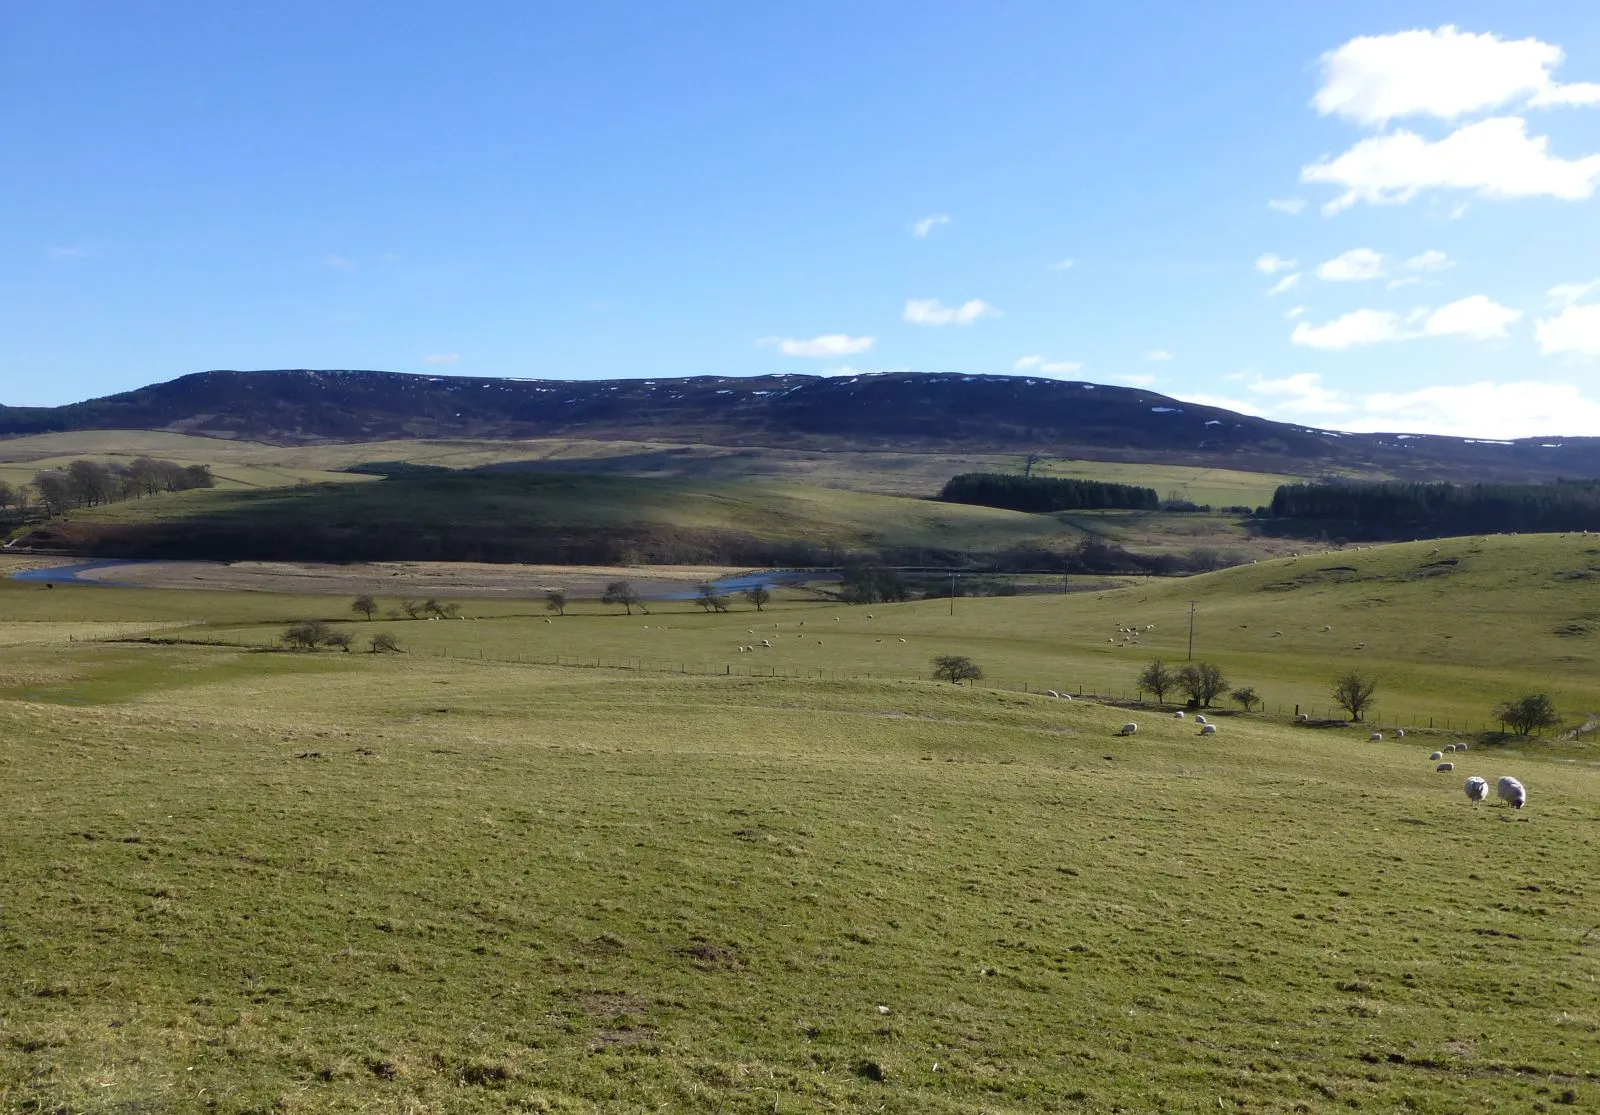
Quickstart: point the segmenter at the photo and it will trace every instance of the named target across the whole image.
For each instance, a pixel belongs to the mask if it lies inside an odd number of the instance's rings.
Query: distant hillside
[[[831,450],[864,449],[1032,451],[1093,459],[1197,464],[1269,471],[1378,471],[1415,479],[1533,480],[1600,476],[1600,438],[1552,438],[1494,442],[1428,436],[1344,434],[1279,423],[1175,400],[1147,390],[1016,376],[890,374],[829,378],[801,375],[590,381],[483,379],[362,371],[203,372],[121,394],[55,408],[0,408],[0,435],[100,429],[162,430],[291,443],[409,438],[519,438],[567,436]]]

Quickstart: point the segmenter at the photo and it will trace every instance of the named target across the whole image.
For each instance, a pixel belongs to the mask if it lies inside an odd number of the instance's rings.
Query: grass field
[[[955,473],[974,471],[1021,472],[1026,458],[1017,454],[820,451],[563,438],[521,440],[410,440],[287,446],[150,431],[78,431],[0,439],[0,479],[25,483],[36,471],[80,457],[120,461],[143,455],[211,465],[218,478],[245,488],[326,478],[366,479],[338,471],[374,461],[392,461],[461,469],[516,464],[539,468],[703,482],[756,480],[916,497],[932,496]],[[1266,504],[1277,486],[1305,477],[1175,465],[1153,465],[1047,458],[1035,468],[1042,475],[1079,477],[1154,487],[1163,499],[1171,495],[1213,505]]]
[[[259,654],[216,648],[74,644],[48,639],[0,648],[11,683],[0,703],[5,904],[0,923],[0,1108],[23,1111],[777,1111],[1530,1110],[1536,1103],[1592,1110],[1600,1088],[1600,908],[1593,872],[1600,773],[1593,765],[1475,754],[1463,768],[1519,775],[1532,791],[1527,812],[1467,805],[1455,776],[1433,775],[1421,742],[1369,744],[1359,732],[1288,733],[1277,723],[1236,718],[1207,740],[1186,723],[1147,717],[1133,740],[1114,738],[1123,710],[928,683],[644,677],[408,656]],[[156,617],[174,603],[155,595],[123,605]],[[259,612],[294,601],[226,601]]]

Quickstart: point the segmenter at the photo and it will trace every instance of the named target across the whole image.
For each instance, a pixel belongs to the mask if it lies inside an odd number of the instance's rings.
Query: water
[[[718,594],[732,594],[745,591],[758,585],[776,586],[824,581],[837,581],[842,577],[839,573],[787,570],[748,573],[714,580],[709,582]],[[645,599],[664,601],[695,600],[698,596],[698,585],[695,590],[651,595]]]
[[[80,585],[98,587],[127,587],[112,581],[79,578],[79,574],[94,570],[113,568],[142,563],[124,559],[111,559],[20,571],[12,574],[11,579],[24,582]]]

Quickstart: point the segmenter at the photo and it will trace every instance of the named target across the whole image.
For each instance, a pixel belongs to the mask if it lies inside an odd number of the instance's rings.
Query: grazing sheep
[[[1434,751],[1429,755],[1430,761],[1437,761],[1443,758],[1442,752]]]
[[[1210,723],[1205,716],[1201,714],[1197,714],[1194,721],[1198,724],[1205,725]]]
[[[899,642],[903,644],[906,642],[906,638],[901,637],[900,639],[899,637]]]
[[[1058,699],[1061,695],[1056,691],[1052,689],[1044,691],[1044,695],[1049,697]]]
[[[1061,694],[1061,698],[1069,702],[1075,699],[1069,694],[1063,692]]]
[[[1471,803],[1475,804],[1485,800],[1488,790],[1488,783],[1483,777],[1473,776],[1467,779],[1465,785],[1465,793]]]
[[[1180,710],[1174,713],[1173,715],[1175,719],[1185,719],[1186,715],[1184,711]]]
[[[1455,770],[1455,766],[1453,762],[1441,762],[1436,767],[1436,772],[1452,772]]]
[[[1405,733],[1404,733],[1403,729],[1396,729],[1395,734],[1395,739],[1404,738]]]
[[[1207,723],[1201,726],[1199,734],[1203,736],[1214,735],[1217,730],[1216,725]]]
[[[1369,741],[1381,741],[1383,737],[1382,733],[1376,731],[1369,735]]]
[[[1501,800],[1515,809],[1523,809],[1526,799],[1526,790],[1516,778],[1508,776],[1503,776],[1497,782],[1497,795]]]
[[[1464,742],[1460,742],[1456,744],[1457,751],[1464,752],[1468,750],[1468,744]]]
[[[1122,727],[1119,734],[1123,736],[1129,736],[1137,732],[1137,724],[1133,722],[1127,722]]]
[[[1308,723],[1310,720],[1309,714],[1301,712],[1296,715],[1296,723]]]

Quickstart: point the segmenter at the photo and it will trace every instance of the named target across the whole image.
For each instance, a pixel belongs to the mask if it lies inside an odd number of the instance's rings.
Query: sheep
[[[1217,730],[1216,725],[1207,723],[1201,726],[1199,734],[1203,736],[1214,735]]]
[[[1064,692],[1060,695],[1062,699],[1070,702],[1075,699],[1069,694]]]
[[[1497,795],[1501,800],[1515,809],[1521,810],[1524,806],[1526,799],[1526,791],[1522,784],[1515,777],[1503,776],[1497,782]]]
[[[1438,751],[1433,751],[1429,757],[1430,761],[1437,761],[1442,759],[1443,757],[1442,753]]]
[[[1309,714],[1301,712],[1296,715],[1296,723],[1308,723],[1310,720]]]
[[[1186,715],[1184,711],[1178,710],[1173,714],[1173,718],[1178,719],[1185,719]]]
[[[1404,738],[1405,733],[1404,733],[1403,729],[1396,729],[1395,734],[1395,739]]]
[[[1205,725],[1209,723],[1209,722],[1205,716],[1201,714],[1196,714],[1195,721],[1198,724]]]
[[[1125,736],[1130,736],[1136,733],[1137,729],[1137,724],[1133,722],[1127,722],[1122,727],[1118,734]]]
[[[1464,752],[1468,750],[1468,744],[1464,742],[1457,742],[1456,747],[1459,752]]]
[[[906,639],[904,637],[900,637],[898,641],[903,644],[906,643]]]
[[[1471,803],[1476,804],[1483,801],[1487,797],[1488,787],[1487,781],[1483,778],[1478,776],[1472,776],[1467,779],[1465,785],[1465,793]]]
[[[1060,695],[1057,691],[1052,689],[1044,691],[1044,695],[1053,698],[1059,699]]]
[[[1436,772],[1445,773],[1455,771],[1455,764],[1452,762],[1441,762],[1436,767]]]
[[[1380,741],[1384,738],[1381,732],[1374,731],[1368,737],[1369,741]]]

